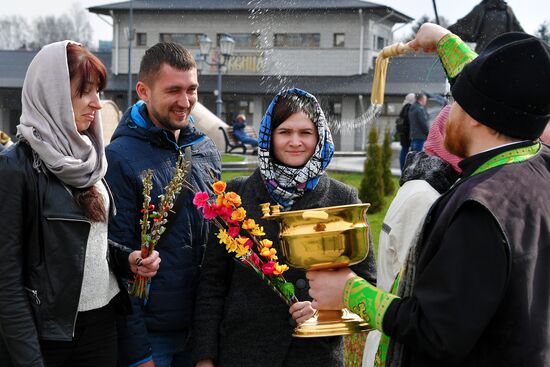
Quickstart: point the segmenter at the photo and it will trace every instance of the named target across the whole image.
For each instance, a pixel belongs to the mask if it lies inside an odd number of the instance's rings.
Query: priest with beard
[[[347,307],[361,316],[373,327],[389,337],[388,343],[380,345],[375,366],[520,366],[541,367],[550,365],[550,311],[550,192],[550,148],[539,140],[550,118],[550,47],[542,41],[525,33],[507,33],[495,38],[478,57],[459,37],[434,24],[424,24],[408,46],[426,51],[437,51],[452,85],[453,103],[446,128],[445,145],[449,152],[464,158],[459,164],[462,174],[458,181],[434,203],[426,217],[414,257],[396,280],[394,293],[382,291],[356,275],[348,268],[335,271],[311,271],[307,273],[314,309],[338,309]]]

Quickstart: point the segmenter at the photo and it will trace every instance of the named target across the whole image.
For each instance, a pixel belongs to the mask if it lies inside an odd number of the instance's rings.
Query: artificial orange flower
[[[246,230],[250,230],[254,229],[257,225],[254,219],[247,219],[243,222],[242,227],[242,228]]]
[[[279,258],[276,256],[277,250],[273,248],[262,248],[260,251],[260,255],[266,258],[273,260],[277,260]]]
[[[240,207],[233,211],[233,212],[231,216],[231,219],[237,221],[243,221],[246,217],[246,212],[244,208]]]
[[[230,205],[225,198],[224,194],[219,194],[216,199],[216,205],[219,207],[230,207]]]
[[[285,271],[289,269],[290,268],[286,265],[281,265],[277,262],[274,267],[273,272],[274,275],[278,276],[284,273]]]
[[[265,248],[271,248],[272,246],[272,241],[268,239],[261,239],[263,240],[259,241],[260,245]]]
[[[216,195],[218,195],[224,192],[227,186],[227,184],[223,181],[216,181],[212,186],[213,190]]]
[[[237,194],[234,192],[229,192],[225,194],[225,200],[231,204],[235,207],[239,207],[241,204],[241,197]]]

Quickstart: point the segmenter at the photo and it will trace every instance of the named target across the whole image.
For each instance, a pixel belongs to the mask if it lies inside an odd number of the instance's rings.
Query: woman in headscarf
[[[302,323],[314,314],[308,294],[308,283],[303,270],[291,269],[285,272],[285,278],[295,285],[297,299],[302,300],[288,308],[284,302],[248,269],[235,264],[213,234],[207,246],[196,305],[196,313],[193,333],[195,338],[194,359],[198,366],[283,366],[288,367],[327,366],[343,366],[343,343],[341,337],[293,338],[292,334],[296,323]],[[267,238],[273,241],[273,246],[280,252],[277,223],[261,219],[260,203],[280,204],[283,211],[296,210],[359,203],[356,190],[327,176],[325,171],[334,153],[333,141],[323,112],[315,97],[297,88],[283,91],[274,98],[261,123],[259,134],[259,166],[250,177],[234,179],[228,183],[227,191],[236,191],[240,196],[248,217],[253,219],[263,227]],[[352,267],[371,282],[375,282],[375,261],[371,242],[367,259]]]
[[[35,56],[28,69],[22,90],[22,113],[17,130],[18,144],[0,154],[0,227],[3,231],[0,251],[4,263],[0,280],[0,366],[101,366],[116,366],[116,332],[115,313],[124,311],[130,304],[125,289],[116,275],[128,275],[130,271],[146,276],[154,275],[159,264],[158,252],[148,259],[139,260],[139,251],[132,252],[107,241],[107,222],[114,209],[108,187],[103,179],[107,166],[105,158],[99,110],[101,106],[98,93],[106,86],[106,69],[100,60],[79,44],[69,41],[48,44]]]

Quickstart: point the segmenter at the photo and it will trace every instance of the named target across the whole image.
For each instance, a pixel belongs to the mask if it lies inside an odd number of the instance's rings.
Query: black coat
[[[219,243],[213,232],[207,246],[197,300],[194,328],[194,360],[213,359],[219,367],[235,366],[246,367],[264,366],[268,367],[283,366],[287,367],[326,366],[334,367],[343,365],[343,345],[341,337],[312,338],[293,338],[292,334],[295,324],[288,311],[288,306],[249,269],[238,265]],[[277,222],[258,219],[262,216],[259,204],[271,201],[258,169],[247,180],[242,186],[237,179],[228,184],[227,191],[237,191],[241,195],[243,206],[248,216],[264,227],[265,237],[273,241],[273,246],[279,250],[278,232],[279,228]],[[320,179],[315,189],[296,201],[291,210],[359,203],[356,190],[324,175]],[[308,284],[303,270],[290,268],[285,274],[285,278],[295,285],[297,298],[301,301],[311,300],[308,294]],[[362,262],[352,267],[358,274],[375,284],[375,259],[371,245],[367,258]]]
[[[426,140],[429,132],[430,126],[428,121],[429,117],[425,107],[417,102],[413,103],[408,110],[408,116],[410,128],[410,140],[417,139]]]
[[[384,318],[384,332],[405,346],[404,367],[456,366],[467,367],[488,366],[518,366],[541,367],[550,365],[550,315],[549,311],[550,297],[550,203],[550,149],[544,146],[535,156],[526,161],[492,168],[476,175],[470,176],[479,166],[500,152],[533,144],[529,142],[509,145],[464,159],[460,164],[464,177],[448,192],[440,197],[427,215],[417,265],[417,275],[411,296],[392,302]]]
[[[0,280],[0,343],[5,343],[0,349],[0,363],[3,367],[12,363],[18,366],[43,366],[38,339],[64,341],[72,341],[83,277],[85,254],[90,227],[90,223],[75,202],[69,189],[52,174],[40,173],[33,167],[33,152],[27,144],[20,143],[0,154],[0,226],[2,233],[0,244],[3,265]],[[128,259],[129,251],[115,245],[109,245],[109,262],[115,273],[128,272]],[[129,308],[129,298],[122,296],[120,306]],[[9,359],[4,353],[9,350]]]

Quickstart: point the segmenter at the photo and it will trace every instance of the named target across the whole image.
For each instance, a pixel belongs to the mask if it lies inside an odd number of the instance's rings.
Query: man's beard
[[[186,120],[178,121],[172,121],[169,116],[170,111],[166,115],[162,115],[155,110],[152,111],[154,116],[159,123],[166,129],[171,131],[175,131],[181,129],[181,128],[186,126],[189,122],[190,111],[191,109],[190,108],[186,111],[187,115],[185,119]]]
[[[459,129],[462,127],[458,127],[452,126],[457,123],[448,124],[450,123],[448,121],[445,131],[444,145],[446,150],[450,153],[462,158],[466,158],[468,150],[467,148],[468,144],[468,138],[464,131]]]

